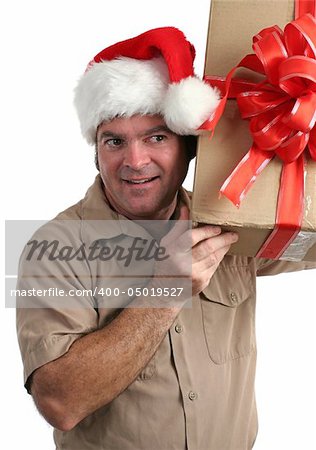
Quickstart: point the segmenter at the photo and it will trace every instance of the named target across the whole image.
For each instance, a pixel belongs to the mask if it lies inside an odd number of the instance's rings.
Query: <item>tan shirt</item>
[[[306,268],[309,264],[266,261],[238,256],[226,256],[214,275],[208,287],[192,300],[192,306],[183,309],[165,337],[154,357],[131,385],[112,402],[85,419],[70,432],[53,431],[57,449],[80,450],[245,450],[252,448],[257,432],[257,420],[254,389],[256,359],[255,312],[256,275],[264,275]],[[123,307],[125,303],[107,308],[98,308],[98,299],[88,295],[80,300],[84,307],[75,309],[53,308],[17,309],[17,326],[19,342],[25,370],[25,383],[36,368],[65,354],[73,342],[85,334],[104,326],[118,311],[117,306]],[[59,287],[65,288],[88,289],[97,285],[104,274],[101,265],[95,261],[88,265],[84,262],[78,262],[79,266],[74,269],[71,262],[66,265],[56,264],[51,274],[52,265],[38,264],[38,273],[32,283],[22,276],[28,271],[24,253],[21,260],[19,287],[25,289],[36,286],[43,289],[52,285],[51,278],[59,281]],[[75,224],[72,235],[64,237],[77,245],[83,238],[85,231],[80,224],[85,220],[115,220],[123,218],[109,208],[104,195],[101,180],[98,176],[82,201],[60,214],[57,219],[73,219]],[[187,194],[181,189],[180,201],[189,202]],[[56,232],[52,228],[51,238]],[[40,229],[36,236],[42,236]]]

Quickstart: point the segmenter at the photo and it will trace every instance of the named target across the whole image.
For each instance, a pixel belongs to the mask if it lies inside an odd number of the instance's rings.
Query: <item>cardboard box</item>
[[[254,257],[274,228],[282,162],[275,157],[259,176],[238,208],[224,197],[219,198],[219,190],[225,180],[251,146],[252,142],[248,120],[242,120],[235,100],[228,100],[224,114],[216,129],[212,139],[206,135],[199,137],[193,194],[192,213],[192,220],[199,223],[208,223],[222,225],[222,229],[238,231],[240,240],[231,248],[231,253]],[[205,66],[205,75],[225,76],[247,53],[252,53],[252,37],[265,27],[277,24],[282,28],[294,18],[294,0],[212,0]],[[306,233],[309,249],[305,256],[298,258],[310,261],[316,261],[316,162],[308,158],[305,194],[305,207],[302,227],[302,231]],[[237,74],[250,79],[249,71]]]

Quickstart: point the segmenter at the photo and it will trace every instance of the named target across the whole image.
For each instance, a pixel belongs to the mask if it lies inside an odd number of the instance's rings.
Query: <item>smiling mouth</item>
[[[123,179],[123,181],[128,183],[129,184],[133,184],[138,185],[145,184],[151,182],[156,179],[160,177],[158,176],[154,176],[154,177],[139,179]]]

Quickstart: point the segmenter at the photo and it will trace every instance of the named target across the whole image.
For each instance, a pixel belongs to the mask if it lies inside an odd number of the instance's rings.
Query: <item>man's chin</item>
[[[134,220],[153,220],[157,219],[158,220],[162,218],[162,216],[167,208],[164,208],[158,204],[159,203],[154,201],[158,199],[151,199],[147,200],[143,199],[137,202],[131,202],[125,205],[123,211],[121,210],[122,214],[127,217]]]
[[[133,219],[134,220],[152,220],[159,216],[158,215],[157,211],[155,210],[151,207],[152,208],[138,208],[140,209],[134,208],[129,208],[126,212],[126,216]]]

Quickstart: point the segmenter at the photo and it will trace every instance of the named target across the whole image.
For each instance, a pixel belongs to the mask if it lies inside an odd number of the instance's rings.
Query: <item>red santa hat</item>
[[[173,27],[164,27],[148,31],[136,37],[115,44],[99,52],[88,65],[86,72],[80,79],[75,92],[75,106],[77,110],[83,135],[91,145],[95,143],[96,131],[99,124],[117,117],[129,117],[136,114],[159,114],[163,116],[167,126],[173,131],[180,135],[198,134],[198,128],[208,119],[212,116],[219,102],[219,93],[194,75],[193,65],[195,54],[195,50],[192,44],[188,42],[181,31]]]

